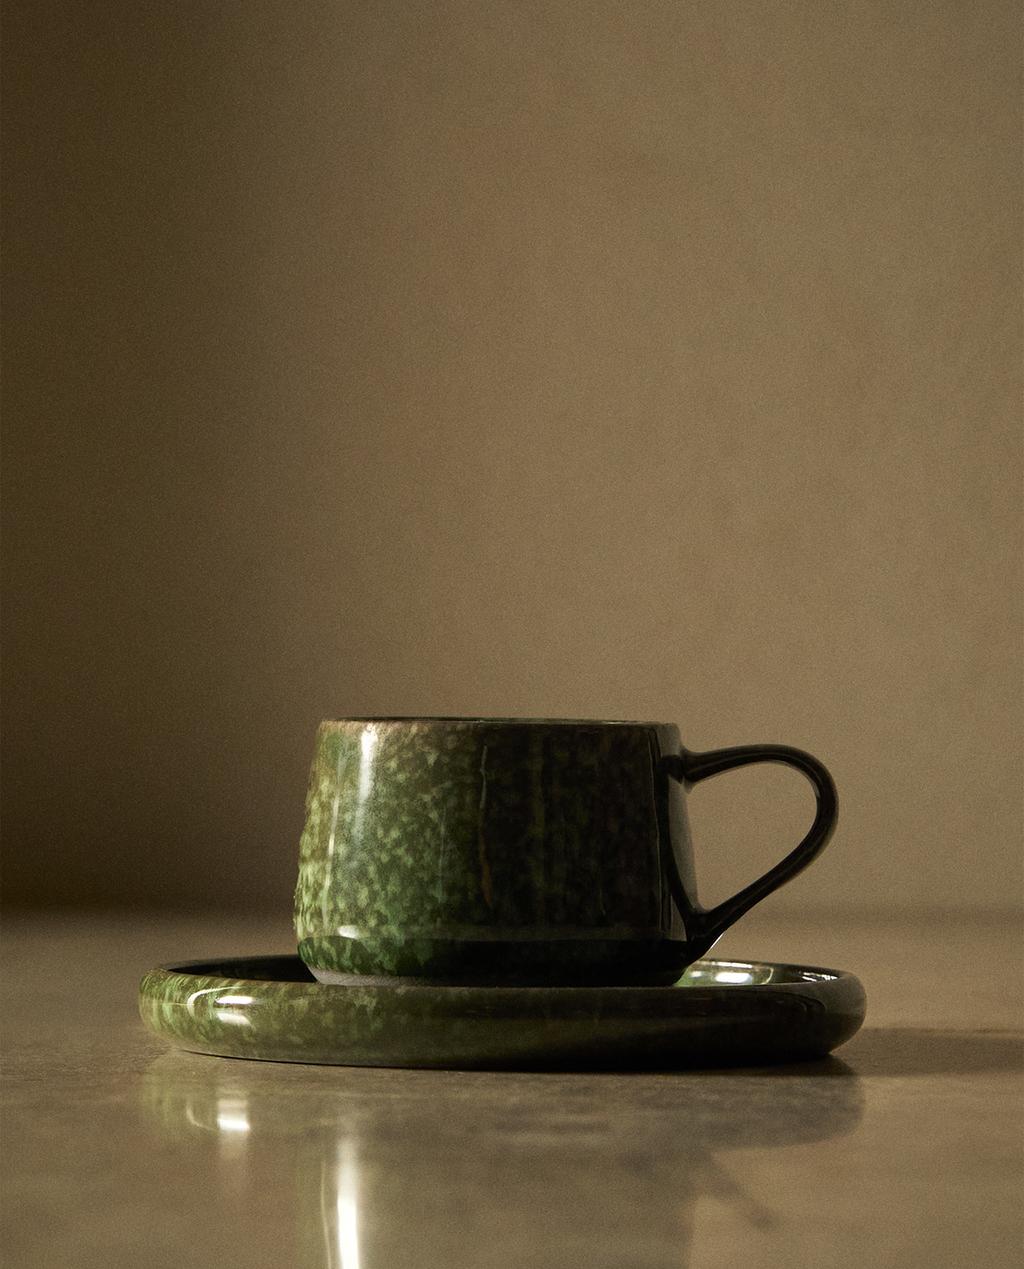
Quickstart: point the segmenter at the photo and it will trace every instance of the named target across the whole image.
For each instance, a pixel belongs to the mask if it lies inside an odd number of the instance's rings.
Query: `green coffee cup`
[[[365,718],[323,722],[318,730],[301,845],[294,914],[299,953],[318,980],[335,983],[366,976],[438,983],[653,985],[671,983],[750,907],[808,865],[830,838],[838,816],[835,787],[825,767],[809,754],[786,746],[759,745],[697,753],[684,750],[676,726],[661,723],[453,718]],[[779,864],[725,903],[704,911],[697,901],[684,791],[705,777],[763,760],[794,766],[810,779],[817,797],[817,812],[807,836]]]

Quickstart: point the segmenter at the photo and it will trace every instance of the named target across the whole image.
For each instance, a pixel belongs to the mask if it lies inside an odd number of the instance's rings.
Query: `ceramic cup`
[[[657,985],[672,983],[743,913],[810,863],[828,841],[838,817],[834,783],[823,765],[804,751],[773,744],[692,753],[683,748],[677,727],[662,723],[450,718],[366,718],[323,722],[317,732],[294,910],[299,954],[320,982],[344,982],[354,975],[449,983]],[[779,864],[727,901],[706,911],[697,900],[684,793],[690,785],[722,771],[762,761],[788,764],[809,777],[817,796],[817,812],[807,836]]]

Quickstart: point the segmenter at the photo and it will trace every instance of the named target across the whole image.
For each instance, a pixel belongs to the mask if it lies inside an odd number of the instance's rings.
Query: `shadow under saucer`
[[[946,1029],[892,1027],[864,1029],[844,1053],[850,1070],[857,1075],[876,1076],[969,1075],[992,1073],[1024,1073],[1024,1038],[1019,1033],[999,1030],[970,1032]]]

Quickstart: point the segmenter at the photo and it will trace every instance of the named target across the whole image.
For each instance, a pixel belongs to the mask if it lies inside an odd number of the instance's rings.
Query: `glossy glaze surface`
[[[679,985],[667,988],[570,988],[446,987],[385,982],[331,986],[316,982],[297,956],[230,960],[158,969],[146,975],[140,987],[140,1015],[153,1032],[187,1049],[226,1056],[285,1061],[399,1067],[668,1069],[685,1066],[787,1061],[821,1057],[854,1035],[864,1017],[864,991],[855,976],[828,970],[744,962],[700,961],[690,967]]]
[[[773,745],[689,755],[672,725],[622,722],[459,719],[348,719],[321,724],[312,765],[294,908],[299,953],[316,974],[398,975],[448,983],[669,985],[745,910],[808,863],[824,845],[835,824],[835,794],[827,773],[811,756]],[[684,787],[712,774],[754,761],[789,762],[809,776],[819,796],[818,815],[807,838],[782,864],[714,913],[703,912],[698,902],[684,800]]]

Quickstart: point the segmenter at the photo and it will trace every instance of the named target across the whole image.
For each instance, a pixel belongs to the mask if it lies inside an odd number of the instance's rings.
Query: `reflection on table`
[[[455,1269],[486,1269],[490,1265],[687,1266],[696,1204],[705,1198],[730,1205],[738,1219],[767,1231],[775,1221],[770,1197],[750,1195],[721,1156],[748,1147],[776,1148],[822,1140],[852,1131],[862,1112],[861,1084],[838,1059],[770,1072],[687,1075],[552,1075],[338,1069],[237,1062],[172,1053],[155,1060],[143,1078],[141,1099],[145,1125],[165,1150],[187,1140],[191,1151],[207,1151],[216,1180],[207,1219],[223,1221],[225,1201],[245,1205],[261,1225],[272,1219],[300,1269],[397,1269],[434,1263]]]

